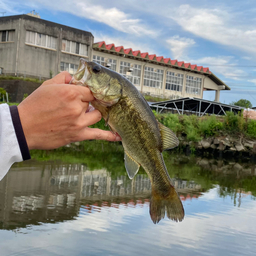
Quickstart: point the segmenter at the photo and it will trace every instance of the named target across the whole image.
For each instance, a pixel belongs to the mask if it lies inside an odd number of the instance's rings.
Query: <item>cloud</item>
[[[130,36],[124,37],[121,38],[117,36],[113,36],[101,33],[100,33],[96,31],[94,34],[94,42],[106,41],[106,44],[114,43],[116,47],[117,46],[124,46],[124,48],[131,48],[134,50],[139,50],[142,52],[148,52],[149,54],[153,54],[160,55],[157,53],[159,49],[156,45],[156,49],[153,48],[152,45],[149,44],[139,40],[136,40],[136,38],[133,38],[132,42],[130,39],[132,38]]]
[[[174,58],[177,59],[184,57],[184,55],[188,48],[189,48],[194,45],[195,45],[195,41],[193,39],[181,37],[177,35],[174,36],[166,40],[169,46],[170,44],[170,49],[172,53]]]
[[[19,12],[15,11],[15,7],[16,5],[10,1],[6,0],[0,0],[0,8],[1,12],[3,12],[1,16],[5,16],[10,14],[8,13],[16,14]]]
[[[88,18],[105,24],[115,29],[126,33],[135,34],[136,36],[147,35],[154,35],[154,31],[152,31],[141,24],[141,19],[132,19],[130,14],[128,14],[116,8],[105,8],[99,5],[94,5],[84,1],[78,1],[74,6],[73,10],[73,14]]]
[[[243,56],[240,58],[247,60],[252,60],[252,57],[247,56]]]
[[[195,63],[198,65],[204,65],[210,67],[210,69],[213,73],[217,73],[234,80],[238,80],[245,79],[248,73],[243,70],[236,67],[237,62],[235,61],[233,56],[219,56],[217,57],[206,57],[194,60],[190,60],[191,64]]]
[[[252,79],[247,81],[254,83],[256,86],[256,79]]]
[[[171,17],[174,20],[185,30],[190,32],[193,34],[214,42],[216,42],[223,45],[232,46],[241,50],[255,54],[256,54],[256,49],[255,45],[256,37],[256,29],[250,31],[247,27],[237,26],[232,22],[236,19],[233,16],[224,10],[217,9],[213,9],[195,8],[188,5],[180,5]]]
[[[22,4],[27,7],[33,4],[33,8],[39,9],[46,8],[52,10],[64,12],[80,17],[96,21],[107,25],[119,31],[137,36],[145,36],[143,35],[154,37],[157,35],[157,31],[152,30],[152,29],[144,24],[142,20],[137,18],[133,18],[132,12],[128,13],[122,11],[116,7],[105,7],[101,4],[95,4],[95,2],[89,0],[65,1],[64,2],[59,0],[54,1],[48,0],[35,0]]]

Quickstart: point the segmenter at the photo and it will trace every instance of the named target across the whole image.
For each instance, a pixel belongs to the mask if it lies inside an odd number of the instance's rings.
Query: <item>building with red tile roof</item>
[[[142,52],[141,50],[134,50],[131,48],[125,48],[122,46],[116,46],[113,44],[106,44],[104,41],[93,44],[93,52],[92,60],[100,64],[107,66],[113,70],[120,73],[132,82],[136,87],[140,91],[144,94],[148,94],[159,97],[171,99],[190,97],[203,98],[203,92],[208,90],[215,91],[215,101],[219,101],[220,91],[223,90],[231,90],[228,86],[210,71],[208,67],[199,66],[195,64],[187,63],[183,61],[174,60],[146,52]]]

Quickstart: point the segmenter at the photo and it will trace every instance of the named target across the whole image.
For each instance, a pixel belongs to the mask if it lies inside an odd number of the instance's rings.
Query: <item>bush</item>
[[[209,136],[213,136],[217,134],[220,130],[223,130],[223,123],[217,120],[216,116],[212,115],[213,116],[205,117],[201,118],[200,122],[198,123],[199,129],[199,133],[204,136],[206,137]]]
[[[177,114],[168,114],[164,116],[162,124],[171,129],[174,133],[178,133],[182,131],[182,126],[180,122],[179,117]]]
[[[240,113],[236,115],[232,112],[226,112],[227,115],[225,116],[224,121],[224,128],[228,131],[239,132],[243,132],[245,127],[245,121],[243,115],[243,114],[241,111]]]
[[[182,115],[181,123],[183,127],[182,132],[186,134],[188,140],[194,141],[196,142],[201,140],[201,137],[199,133],[198,124],[198,117],[194,115],[189,115],[191,116],[184,115],[183,117]]]
[[[0,87],[0,101],[3,101],[3,99],[6,99],[6,90]]]
[[[256,120],[249,120],[247,124],[247,134],[252,137],[256,138]]]

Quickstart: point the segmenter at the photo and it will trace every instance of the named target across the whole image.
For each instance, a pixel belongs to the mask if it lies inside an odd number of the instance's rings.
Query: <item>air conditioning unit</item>
[[[112,67],[111,66],[111,64],[108,59],[108,58],[105,58],[104,61],[104,66],[108,68]]]
[[[128,70],[128,72],[133,72],[133,66],[135,65],[131,64]]]

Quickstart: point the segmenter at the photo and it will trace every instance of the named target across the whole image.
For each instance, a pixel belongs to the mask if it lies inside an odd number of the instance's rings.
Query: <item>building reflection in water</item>
[[[97,205],[101,207],[109,206],[116,207],[120,204],[125,204],[128,206],[139,204],[143,204],[148,205],[151,192],[151,184],[147,174],[137,174],[133,180],[130,180],[126,174],[113,178],[110,173],[104,169],[91,171],[87,170],[85,166],[77,164],[67,165],[47,165],[40,166],[36,165],[32,167],[13,167],[6,177],[0,183],[0,228],[5,229],[13,229],[31,224],[36,225],[42,223],[51,223],[74,219],[79,213],[80,208],[91,210],[93,205]],[[191,181],[187,181],[173,178],[172,181],[182,200],[190,198],[196,198],[200,196],[201,186]]]

